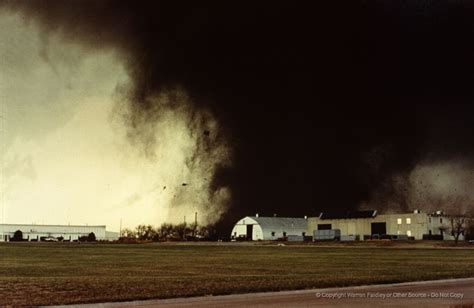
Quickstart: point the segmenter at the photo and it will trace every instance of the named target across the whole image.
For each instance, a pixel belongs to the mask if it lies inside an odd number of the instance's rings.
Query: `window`
[[[285,232],[283,232],[283,237],[286,237],[287,233]]]
[[[399,229],[397,232],[397,235],[400,235],[401,233],[401,231]]]
[[[271,233],[272,238],[274,235],[275,237],[275,232],[274,231],[272,232]]]
[[[410,230],[407,231],[407,236],[412,236],[412,234]]]
[[[407,224],[411,224],[411,218],[406,218],[406,222]]]
[[[429,219],[429,223],[431,223],[431,216]]]
[[[306,232],[302,232],[302,233],[303,238],[306,234]]]
[[[442,223],[443,222],[441,217],[440,219],[440,223]]]
[[[397,224],[400,225],[402,224],[402,218],[398,218],[397,220]]]
[[[331,230],[332,226],[331,224],[318,224],[318,230]]]

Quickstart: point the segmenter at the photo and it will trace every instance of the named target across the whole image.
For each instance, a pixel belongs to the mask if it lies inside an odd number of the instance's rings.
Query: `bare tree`
[[[139,225],[136,227],[136,231],[137,237],[141,240],[153,240],[156,236],[156,232],[152,225]]]
[[[125,238],[135,238],[136,236],[135,232],[133,230],[126,228],[125,228],[121,230],[123,231],[122,232],[121,236]]]
[[[465,196],[464,198],[458,197],[453,204],[454,206],[449,216],[450,226],[450,230],[451,234],[454,238],[456,246],[462,234],[465,238],[469,230],[473,223],[474,213],[474,207],[471,200],[468,200]]]
[[[456,246],[458,242],[461,235],[463,235],[467,232],[468,228],[468,226],[469,218],[463,215],[460,215],[456,216],[451,216],[450,219],[451,230],[451,234],[454,238],[454,239]]]
[[[168,223],[163,223],[158,230],[158,232],[159,238],[164,240],[169,238],[173,236],[173,225]]]
[[[215,226],[213,225],[209,225],[205,226],[201,226],[196,234],[200,237],[204,239],[217,239],[217,231]]]
[[[157,231],[156,231],[152,225],[148,225],[146,226],[145,235],[145,239],[150,240],[152,240],[156,238]]]
[[[146,225],[140,225],[142,224],[138,225],[135,229],[136,237],[137,235],[138,239],[144,239],[145,234],[146,230]]]
[[[177,237],[184,240],[189,233],[191,229],[190,229],[186,223],[180,223],[182,224],[174,225],[173,228],[173,233],[178,236]]]

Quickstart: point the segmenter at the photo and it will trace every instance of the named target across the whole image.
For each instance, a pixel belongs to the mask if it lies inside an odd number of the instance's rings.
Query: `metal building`
[[[305,236],[308,228],[308,223],[306,218],[269,217],[261,217],[257,216],[248,216],[241,219],[234,225],[231,235],[231,239],[262,240],[275,240],[294,236],[303,237]]]
[[[0,241],[10,241],[16,232],[20,230],[23,240],[32,241],[38,241],[42,239],[50,239],[52,240],[60,238],[66,241],[72,241],[77,240],[82,236],[86,236],[93,232],[97,240],[116,240],[119,236],[118,232],[114,232],[106,231],[106,226],[104,225],[95,226],[73,225],[47,225],[25,224],[0,224]]]
[[[355,211],[346,213],[342,215],[333,215],[325,213],[321,213],[319,217],[312,217],[308,219],[308,229],[307,233],[310,234],[318,230],[340,230],[341,237],[346,238],[357,238],[361,240],[365,239],[380,238],[386,236],[393,238],[412,238],[417,240],[426,239],[436,239],[453,240],[454,238],[449,231],[451,227],[451,218],[445,215],[440,211],[429,214],[416,210],[412,213],[390,214],[384,214],[380,215],[375,211]],[[462,241],[463,236],[459,237]]]

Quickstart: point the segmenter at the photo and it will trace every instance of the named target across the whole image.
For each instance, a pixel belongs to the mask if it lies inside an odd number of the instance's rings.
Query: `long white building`
[[[92,226],[76,225],[47,225],[25,224],[0,224],[0,241],[10,241],[16,232],[20,230],[23,240],[32,241],[41,240],[41,238],[62,238],[66,241],[73,241],[79,239],[79,237],[88,235],[93,232],[97,240],[116,240],[119,236],[118,232],[108,232],[105,225]]]

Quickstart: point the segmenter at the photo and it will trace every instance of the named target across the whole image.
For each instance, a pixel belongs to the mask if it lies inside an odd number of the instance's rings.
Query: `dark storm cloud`
[[[214,178],[215,187],[230,185],[233,196],[228,218],[232,220],[243,214],[263,214],[296,215],[313,214],[321,210],[355,208],[385,178],[395,173],[407,173],[425,156],[440,160],[460,156],[466,159],[473,153],[471,138],[474,128],[472,107],[473,37],[474,15],[471,8],[460,1],[413,1],[402,4],[388,1],[332,4],[312,4],[300,2],[172,1],[4,1],[2,4],[40,22],[45,31],[62,33],[64,39],[93,48],[114,48],[123,55],[134,84],[130,94],[131,108],[141,115],[155,110],[149,97],[165,89],[180,86],[188,91],[197,109],[210,109],[225,128],[221,133],[233,144],[235,161],[232,168],[222,168]],[[390,196],[392,188],[384,188]]]

